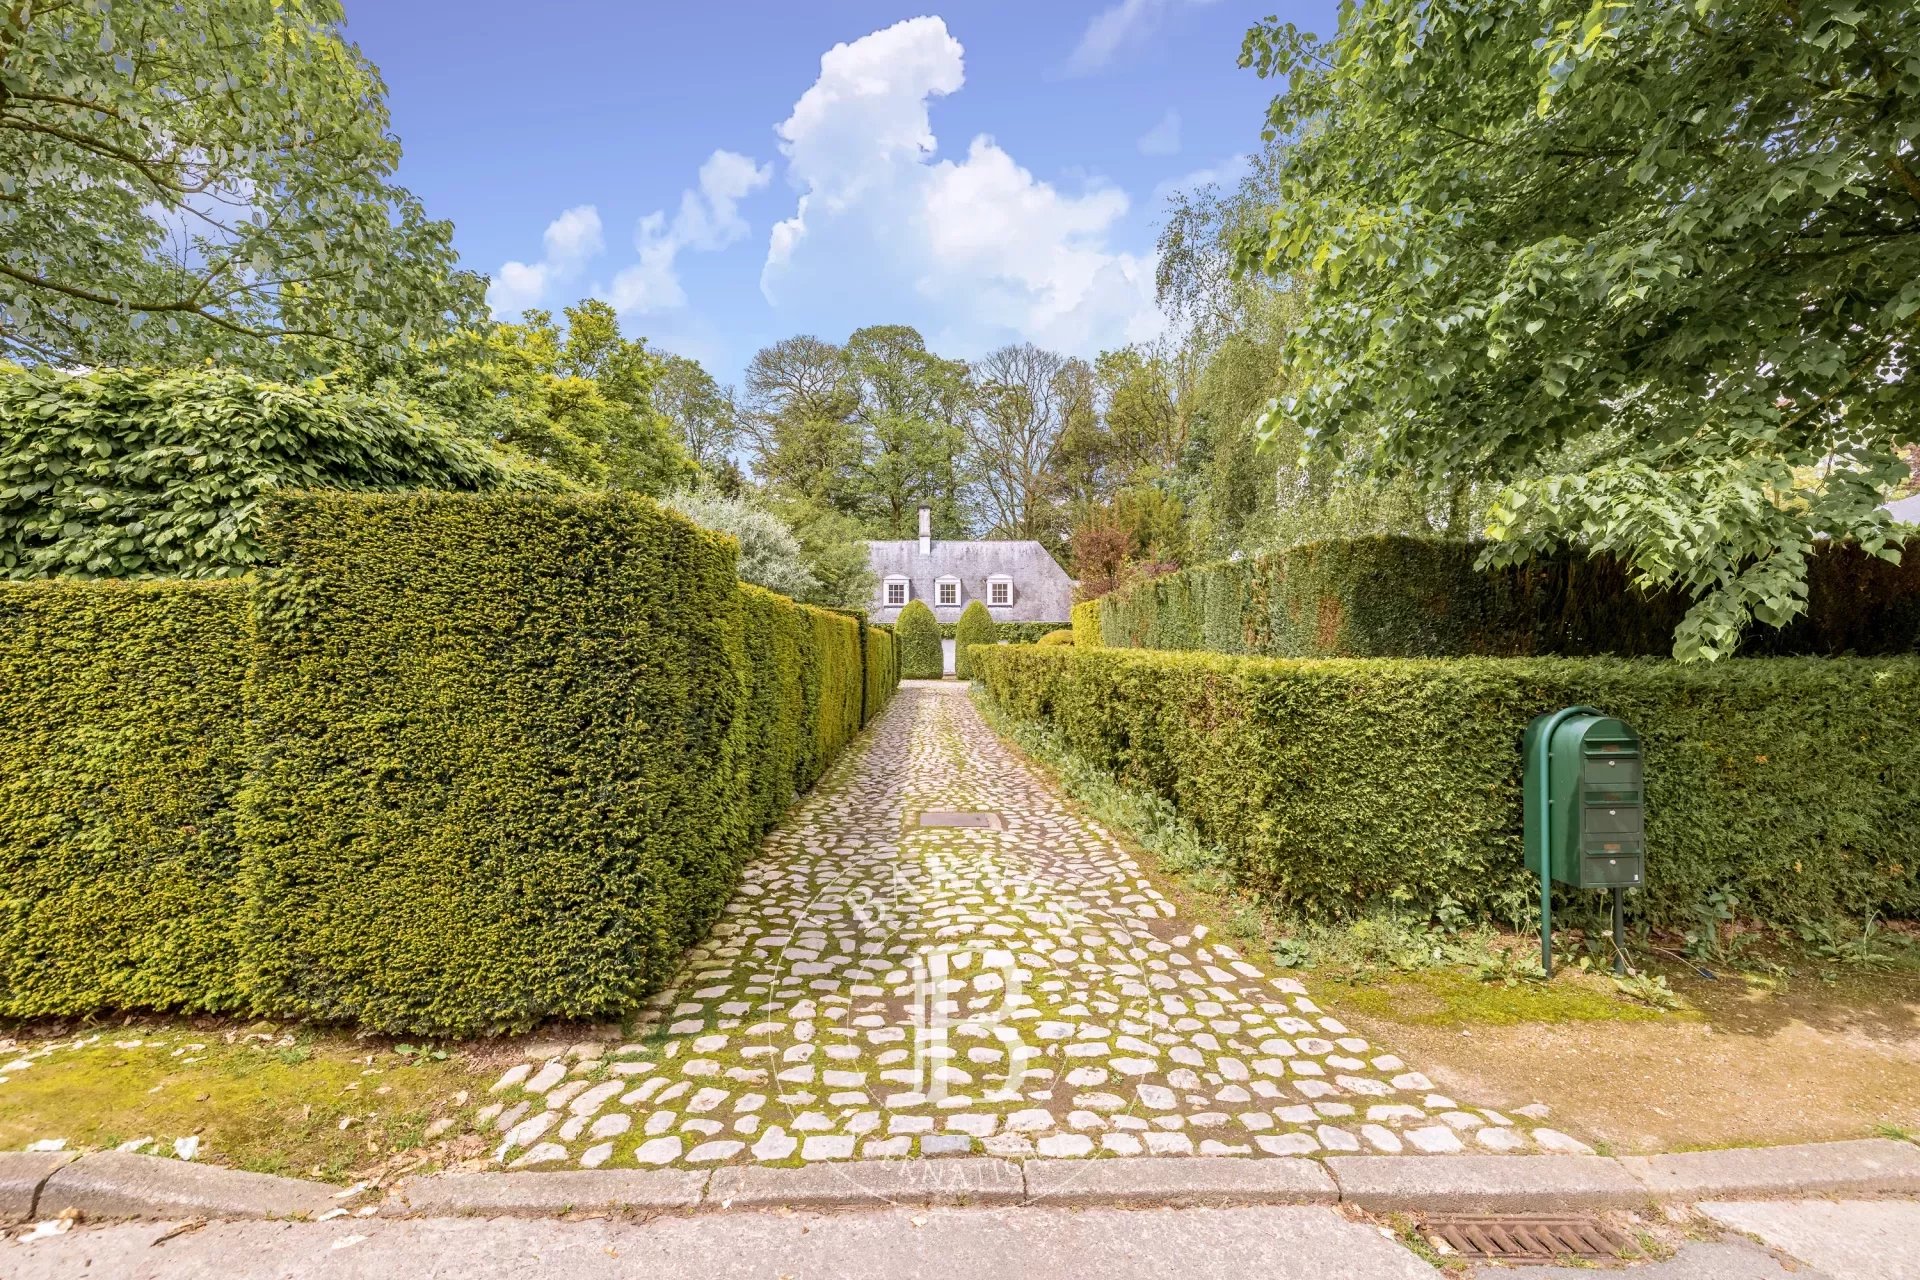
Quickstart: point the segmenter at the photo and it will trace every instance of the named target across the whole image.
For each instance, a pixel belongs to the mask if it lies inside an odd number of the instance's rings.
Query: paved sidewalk
[[[1097,1277],[1101,1280],[1328,1280],[1429,1280],[1439,1274],[1371,1226],[1350,1222],[1330,1208],[1268,1207],[1212,1210],[895,1210],[865,1214],[760,1214],[659,1219],[652,1222],[517,1220],[338,1221],[321,1224],[219,1223],[155,1244],[170,1228],[158,1223],[87,1229],[28,1244],[0,1243],[0,1274],[11,1280],[184,1280],[218,1276],[225,1280],[352,1280],[385,1277],[521,1280],[533,1276],[588,1280],[653,1276],[710,1280],[891,1280],[964,1274],[970,1280]]]
[[[506,1071],[479,1122],[494,1134],[496,1168],[694,1167],[946,1155],[1308,1155],[1316,1153],[1583,1150],[1571,1139],[1442,1097],[1424,1075],[1354,1034],[1292,979],[1276,976],[1186,922],[1109,833],[1070,812],[1056,793],[991,734],[959,683],[907,682],[884,715],[771,835],[726,913],[633,1044],[587,1045]],[[924,814],[984,815],[985,827],[923,826]]]

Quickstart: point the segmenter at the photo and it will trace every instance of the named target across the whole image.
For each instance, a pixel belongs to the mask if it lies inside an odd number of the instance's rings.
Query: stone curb
[[[1316,1161],[1300,1158],[1225,1159],[1216,1157],[1128,1157],[1096,1160],[1031,1160],[1024,1167],[1027,1198],[1036,1203],[1084,1206],[1274,1204],[1335,1203],[1341,1194],[1329,1172]]]
[[[734,1166],[712,1171],[624,1170],[443,1174],[405,1178],[389,1191],[379,1210],[385,1216],[553,1215],[570,1212],[871,1208],[881,1204],[1106,1206],[1349,1203],[1365,1209],[1473,1212],[1563,1212],[1711,1199],[1920,1192],[1920,1146],[1889,1139],[1618,1158],[1595,1156],[1332,1156],[1320,1161],[1292,1158],[1157,1157],[1086,1160],[962,1158],[841,1162],[788,1168]],[[78,1156],[64,1153],[0,1153],[0,1221],[14,1222],[74,1208],[88,1218],[279,1218],[316,1216],[338,1205],[338,1190],[329,1185],[148,1156],[106,1152]]]
[[[1649,1204],[1655,1197],[1613,1159],[1597,1156],[1460,1156],[1428,1157],[1329,1157],[1325,1163],[1339,1189],[1339,1200],[1370,1210],[1426,1210],[1440,1212],[1568,1212]]]
[[[642,1170],[560,1171],[545,1173],[478,1173],[434,1175],[401,1179],[381,1207],[381,1216],[543,1216],[575,1211],[660,1211],[698,1207],[709,1179],[707,1173]]]
[[[104,1152],[84,1156],[56,1170],[42,1188],[34,1214],[45,1218],[71,1208],[88,1218],[278,1218],[316,1215],[335,1206],[336,1187],[318,1183],[130,1153]]]
[[[919,1205],[1016,1205],[1026,1198],[1026,1183],[1020,1163],[985,1156],[937,1160],[862,1161],[845,1164],[825,1163],[788,1168],[734,1166],[715,1171],[708,1185],[704,1203],[709,1208],[828,1207],[869,1207],[889,1203]]]
[[[1668,1201],[1836,1193],[1892,1193],[1920,1191],[1920,1147],[1888,1138],[1761,1148],[1738,1148],[1618,1159],[1624,1170],[1660,1199]]]
[[[0,1222],[11,1223],[30,1220],[44,1185],[53,1174],[76,1158],[75,1153],[63,1152],[0,1152]]]

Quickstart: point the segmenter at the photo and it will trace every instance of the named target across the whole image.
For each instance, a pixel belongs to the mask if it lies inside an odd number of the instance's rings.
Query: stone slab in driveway
[[[806,1207],[953,1204],[991,1205],[1019,1203],[1026,1193],[1020,1164],[990,1157],[934,1160],[868,1161],[788,1167],[733,1166],[714,1172],[706,1198],[708,1208]]]
[[[1767,1244],[1839,1280],[1920,1280],[1920,1203],[1903,1200],[1805,1201],[1706,1202],[1699,1210],[1721,1225],[1756,1236]]]
[[[335,1206],[334,1186],[163,1158],[115,1152],[88,1154],[56,1171],[42,1189],[36,1215],[48,1218],[70,1207],[90,1218],[278,1218],[317,1214]]]
[[[0,1222],[20,1222],[32,1216],[37,1196],[46,1180],[57,1170],[75,1159],[75,1154],[68,1152],[0,1152]]]
[[[1293,1158],[1230,1159],[1211,1157],[1133,1157],[1091,1161],[1031,1160],[1024,1164],[1028,1196],[1037,1203],[1055,1205],[1093,1204],[1122,1206],[1333,1203],[1339,1196],[1334,1183],[1318,1162]]]
[[[1621,1157],[1619,1164],[1663,1200],[1785,1195],[1801,1196],[1838,1193],[1891,1193],[1920,1192],[1920,1147],[1887,1138],[1856,1141],[1694,1152],[1644,1157]]]
[[[1509,1264],[1487,1264],[1470,1273],[1478,1280],[1594,1280],[1612,1275],[1620,1280],[1845,1280],[1792,1261],[1783,1262],[1764,1247],[1746,1240],[1731,1239],[1722,1241],[1687,1243],[1671,1259],[1635,1265],[1625,1272],[1597,1270],[1590,1266],[1517,1266]]]
[[[443,1174],[402,1179],[382,1206],[383,1216],[556,1215],[571,1211],[650,1211],[691,1208],[699,1203],[709,1175],[699,1172],[632,1170]]]
[[[1612,1159],[1595,1156],[1460,1156],[1434,1157],[1331,1157],[1324,1161],[1339,1187],[1340,1199],[1371,1210],[1423,1210],[1437,1212],[1562,1212],[1647,1204],[1655,1197]]]

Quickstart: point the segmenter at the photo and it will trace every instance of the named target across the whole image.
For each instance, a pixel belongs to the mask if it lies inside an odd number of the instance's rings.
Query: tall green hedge
[[[1099,648],[1104,643],[1102,631],[1102,600],[1094,599],[1075,604],[1071,610],[1070,628],[1073,634],[1075,647],[1083,649]]]
[[[1016,622],[995,620],[997,640],[1004,643],[1019,644],[1035,643],[1048,632],[1070,625],[1066,622]],[[942,639],[957,639],[960,622],[939,624]]]
[[[924,602],[916,600],[908,603],[899,613],[894,624],[896,638],[899,644],[903,679],[940,679],[944,674],[944,656],[939,626],[931,610]]]
[[[1477,544],[1405,537],[1370,537],[1312,543],[1258,558],[1201,565],[1113,592],[1098,602],[1099,636],[1106,645],[1286,657],[1370,657],[1666,655],[1688,602],[1675,593],[1641,594],[1618,561],[1569,553],[1486,573],[1473,568],[1482,548]],[[1920,650],[1920,556],[1895,566],[1849,547],[1830,548],[1813,558],[1807,614],[1784,629],[1752,627],[1739,652],[1748,656],[1896,654]]]
[[[1912,749],[1912,726],[1920,721],[1920,659],[1760,659],[1707,665],[1625,659],[1279,660],[1116,650],[1003,646],[983,652],[979,665],[990,696],[1014,715],[1050,723],[1088,760],[1172,800],[1208,840],[1232,852],[1246,881],[1300,912],[1340,916],[1379,902],[1430,908],[1445,902],[1507,922],[1528,919],[1538,883],[1521,868],[1521,734],[1530,717],[1568,704],[1592,704],[1623,718],[1643,736],[1647,761],[1648,884],[1639,906],[1657,923],[1686,923],[1714,891],[1736,894],[1743,912],[1770,919],[1920,912],[1920,757]]]
[[[732,545],[637,497],[317,493],[276,498],[266,533],[273,569],[237,583],[34,583],[0,589],[0,1015],[25,1016],[133,1008],[241,1009],[411,1033],[464,1034],[526,1027],[542,1019],[617,1017],[667,977],[725,902],[755,841],[859,730],[864,701],[892,691],[891,637],[872,646],[890,665],[870,675],[858,618],[803,606],[734,581]]]
[[[882,626],[863,623],[862,634],[866,688],[864,706],[864,720],[869,723],[880,715],[893,695],[899,680],[898,648],[892,631]]]
[[[967,605],[957,623],[955,673],[960,679],[971,679],[974,673],[971,650],[974,645],[993,645],[999,643],[999,629],[984,604],[976,599]]]
[[[249,659],[246,588],[237,583],[95,584],[59,582],[0,586],[0,1016],[67,1015],[107,1008],[222,1010],[244,1004],[237,971],[239,849],[235,839],[233,801],[247,757],[243,685]]]

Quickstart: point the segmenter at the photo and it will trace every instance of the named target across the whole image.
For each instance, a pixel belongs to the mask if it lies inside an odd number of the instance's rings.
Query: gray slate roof
[[[929,554],[921,555],[918,539],[867,542],[867,550],[877,580],[869,614],[877,622],[892,623],[900,609],[884,605],[884,586],[887,576],[905,576],[911,581],[909,599],[926,603],[942,623],[957,621],[966,604],[973,600],[988,601],[988,579],[1002,573],[1013,579],[1013,604],[1009,607],[988,607],[997,622],[1068,622],[1075,584],[1041,543],[1034,541],[976,541],[932,540]],[[936,604],[935,583],[941,577],[958,577],[962,588],[958,606],[943,607]]]

